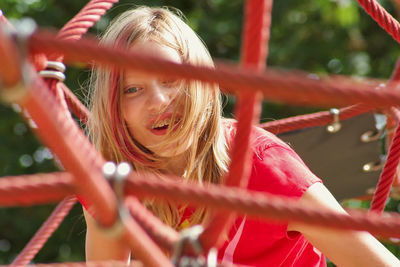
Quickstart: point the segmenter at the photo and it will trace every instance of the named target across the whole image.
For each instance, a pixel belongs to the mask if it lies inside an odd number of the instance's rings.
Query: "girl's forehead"
[[[182,62],[181,56],[176,49],[173,48],[167,45],[160,44],[159,42],[149,40],[147,41],[139,41],[130,46],[130,48],[141,53],[142,54],[151,56],[178,63]]]
[[[140,41],[131,46],[131,48],[138,52],[142,54],[160,58],[169,61],[177,63],[183,63],[180,54],[174,49],[168,46],[160,44],[156,42],[152,41]],[[134,82],[139,83],[145,82],[149,79],[155,77],[146,73],[134,70],[125,70],[123,76],[125,84]]]

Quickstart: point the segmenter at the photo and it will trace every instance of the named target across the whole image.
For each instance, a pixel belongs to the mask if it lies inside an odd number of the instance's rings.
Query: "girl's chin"
[[[181,155],[187,151],[189,149],[190,145],[193,142],[188,142],[189,144],[184,145],[180,145],[179,149],[178,147],[177,149],[177,145],[169,145],[167,148],[160,151],[157,151],[157,149],[151,149],[155,154],[161,157],[168,158],[176,157]]]
[[[169,148],[171,149],[166,149],[169,151],[163,151],[155,152],[155,154],[161,157],[168,158],[170,158],[178,156],[182,154],[185,150],[182,151],[178,150],[176,151],[175,149]]]

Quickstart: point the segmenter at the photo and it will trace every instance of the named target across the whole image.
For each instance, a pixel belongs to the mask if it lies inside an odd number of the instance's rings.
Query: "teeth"
[[[171,118],[166,118],[168,119],[165,119],[161,121],[159,121],[155,123],[150,127],[153,129],[158,128],[168,125],[170,125],[171,122]],[[176,119],[175,121],[175,125],[176,124],[180,122],[180,119]]]
[[[170,123],[170,118],[167,118],[152,125],[152,129],[163,127],[163,126],[171,124]]]

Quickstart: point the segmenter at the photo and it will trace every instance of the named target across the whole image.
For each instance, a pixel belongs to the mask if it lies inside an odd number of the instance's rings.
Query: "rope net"
[[[344,120],[377,108],[387,110],[397,125],[400,113],[396,106],[400,103],[400,92],[393,90],[393,83],[400,78],[398,64],[389,82],[370,79],[358,81],[342,76],[316,78],[300,72],[284,72],[265,67],[271,18],[272,1],[260,0],[246,1],[241,67],[219,64],[217,69],[168,62],[158,58],[146,56],[135,50],[129,52],[114,48],[98,46],[97,40],[81,37],[117,0],[92,0],[57,33],[38,30],[23,40],[34,68],[30,66],[5,28],[0,27],[0,80],[3,86],[0,93],[4,101],[16,103],[29,113],[31,118],[37,125],[36,133],[45,145],[49,147],[61,162],[66,172],[0,178],[0,206],[27,206],[61,201],[53,213],[14,261],[13,266],[24,266],[31,261],[76,202],[76,198],[70,195],[78,195],[93,205],[93,211],[99,224],[106,228],[119,227],[120,234],[116,237],[126,242],[135,252],[137,258],[146,266],[172,266],[162,249],[171,250],[179,241],[181,234],[163,224],[136,199],[148,196],[203,205],[214,212],[211,221],[199,238],[205,252],[220,244],[235,219],[234,214],[242,214],[279,220],[291,220],[341,229],[366,230],[376,235],[400,238],[400,215],[386,213],[383,220],[381,215],[395,177],[400,157],[400,129],[395,131],[388,153],[388,157],[374,195],[370,212],[351,211],[346,215],[300,206],[292,200],[262,193],[252,193],[245,190],[249,173],[249,142],[251,126],[259,119],[261,97],[274,101],[305,105],[332,105],[342,107],[339,118]],[[129,209],[131,215],[123,220],[119,220],[118,197],[104,178],[103,169],[105,161],[84,135],[70,114],[69,109],[84,124],[90,115],[87,109],[63,83],[53,77],[43,78],[37,74],[52,62],[62,62],[99,63],[159,75],[217,83],[227,92],[238,96],[237,112],[238,126],[232,152],[232,161],[225,185],[205,187],[173,183],[174,179],[162,181],[150,173],[144,174],[130,173],[125,181],[122,204]],[[328,111],[265,123],[261,127],[274,133],[280,133],[330,123],[334,120]],[[358,0],[360,4],[396,41],[400,42],[399,23],[374,0],[364,1]],[[0,12],[0,24],[11,26]],[[103,266],[118,264],[110,262],[97,264]],[[82,263],[66,264],[53,265],[78,266]]]

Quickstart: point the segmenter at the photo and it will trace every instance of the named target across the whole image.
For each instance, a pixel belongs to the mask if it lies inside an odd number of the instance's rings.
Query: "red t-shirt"
[[[266,220],[260,220],[244,217],[237,218],[228,235],[228,239],[218,251],[218,259],[226,264],[231,262],[238,264],[252,266],[304,266],[308,267],[321,266],[326,266],[325,257],[315,248],[298,232],[287,233],[287,223],[279,223]],[[254,126],[252,138],[253,161],[247,189],[277,195],[299,199],[306,190],[313,184],[320,181],[305,165],[296,153],[286,144],[272,134]],[[225,121],[227,137],[230,141],[234,137],[236,130],[235,123],[231,121]],[[80,203],[84,204],[81,198]]]
[[[260,219],[241,217],[236,220],[228,235],[228,239],[219,250],[218,257],[224,263],[232,262],[238,264],[253,266],[326,266],[325,256],[315,248],[298,232],[287,232],[287,223],[281,223]],[[305,191],[313,184],[322,181],[310,171],[296,153],[285,143],[273,135],[262,129],[254,127],[252,138],[253,160],[251,172],[247,189],[262,192],[298,199],[302,196]],[[227,123],[228,138],[234,136],[236,129],[232,123]]]

